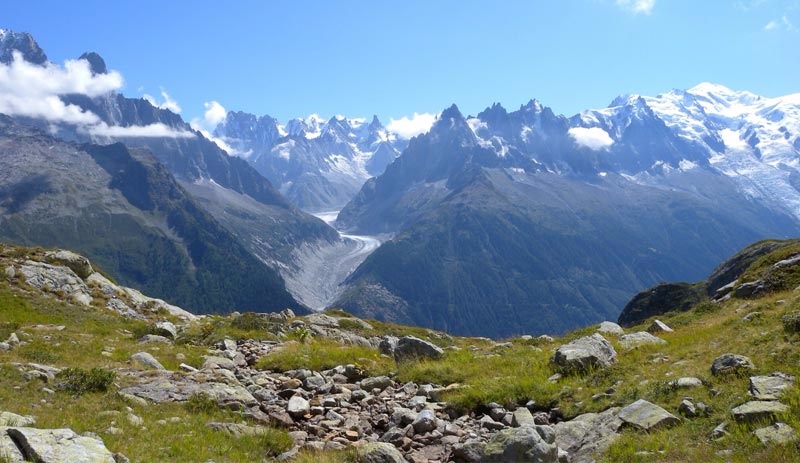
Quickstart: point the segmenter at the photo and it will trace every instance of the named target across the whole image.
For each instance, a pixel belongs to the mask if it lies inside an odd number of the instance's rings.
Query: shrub
[[[106,392],[113,382],[116,377],[116,372],[103,368],[95,367],[88,371],[80,368],[69,368],[61,371],[56,377],[61,381],[55,386],[60,390],[74,393],[78,395],[89,392]]]
[[[234,318],[231,322],[231,327],[242,330],[249,331],[257,331],[269,329],[270,323],[264,315],[251,312],[246,312]]]
[[[782,322],[785,330],[792,333],[800,332],[800,312],[796,311],[785,315],[782,318]]]
[[[197,392],[190,395],[186,403],[186,408],[190,411],[196,413],[210,413],[219,408],[215,400],[213,399],[207,394],[203,392]]]

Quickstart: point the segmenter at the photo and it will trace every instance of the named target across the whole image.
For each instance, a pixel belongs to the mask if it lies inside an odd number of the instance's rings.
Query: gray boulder
[[[25,463],[25,459],[24,456],[11,438],[7,433],[7,428],[0,426],[0,461],[7,463]]]
[[[422,409],[418,414],[412,423],[412,428],[413,426],[415,434],[423,434],[432,431],[437,428],[437,421],[436,416],[433,410],[429,409]]]
[[[219,407],[235,410],[240,410],[257,406],[258,402],[248,390],[239,385],[232,385],[216,382],[199,382],[193,381],[189,378],[180,380],[167,378],[158,378],[150,382],[141,384],[126,388],[120,391],[121,396],[130,395],[157,403],[172,402],[183,402],[188,400],[192,395],[201,393],[206,395],[217,403]]]
[[[625,334],[623,328],[619,324],[612,322],[608,321],[604,321],[598,326],[597,332],[604,334],[611,335],[620,336]]]
[[[778,414],[784,413],[788,411],[789,407],[779,402],[773,401],[751,401],[731,409],[731,412],[737,421],[747,423],[772,419]]]
[[[39,290],[62,294],[67,298],[84,305],[89,306],[93,300],[85,283],[70,268],[63,266],[57,266],[35,261],[26,261],[20,268],[27,284]]]
[[[694,377],[682,377],[675,380],[670,381],[669,385],[674,388],[678,389],[695,388],[703,386],[702,380],[698,378]]]
[[[584,372],[594,368],[604,368],[609,366],[617,361],[617,354],[613,347],[602,335],[596,333],[590,336],[580,338],[562,346],[557,349],[551,361],[564,372]]]
[[[754,369],[754,366],[751,360],[747,357],[742,355],[728,353],[714,359],[711,368],[711,374],[718,375],[731,374],[733,373],[737,374],[749,371]]]
[[[115,463],[113,455],[99,438],[82,436],[69,429],[40,429],[21,427],[21,428],[8,428],[8,435],[22,448],[23,452],[30,459],[39,463]]]
[[[361,380],[361,387],[366,391],[372,391],[372,389],[378,389],[383,390],[393,385],[393,381],[389,377],[385,376],[379,376],[377,377],[369,377]]]
[[[394,357],[397,346],[399,339],[394,336],[386,336],[381,338],[378,345],[378,349],[381,354],[389,356]]]
[[[555,443],[555,433],[550,426],[523,426],[518,428],[508,428],[494,434],[484,448],[483,455],[480,461],[487,463],[506,463],[510,462],[527,463],[558,463],[558,449]]]
[[[396,447],[388,443],[382,442],[376,442],[367,444],[359,448],[357,452],[359,463],[405,463],[405,460],[402,454]]]
[[[430,342],[411,336],[404,336],[398,340],[394,353],[395,360],[399,362],[406,360],[418,358],[439,359],[443,354],[443,350],[434,344]]]
[[[299,395],[295,395],[289,399],[286,410],[288,414],[295,418],[299,418],[304,416],[310,412],[310,403],[305,399]]]
[[[94,271],[88,259],[73,252],[65,250],[59,250],[45,253],[45,258],[51,261],[69,268],[78,276],[82,279],[85,279],[91,275]]]
[[[680,419],[659,406],[642,399],[640,399],[620,410],[618,416],[624,423],[643,430],[647,431],[664,427],[668,427],[680,423]]]
[[[166,370],[150,353],[144,352],[139,352],[131,356],[131,360],[140,365],[148,369],[161,370]]]
[[[761,442],[765,445],[777,444],[782,445],[788,444],[798,440],[797,434],[793,428],[787,424],[778,422],[766,427],[760,428],[755,430],[754,433]]]
[[[795,377],[781,373],[774,373],[768,376],[758,376],[750,377],[750,394],[755,398],[759,400],[777,400],[789,389],[794,386]]]
[[[620,345],[625,349],[631,349],[647,345],[667,344],[667,342],[647,332],[642,331],[620,336]]]
[[[670,332],[675,331],[663,322],[657,319],[656,318],[647,329],[647,332],[651,333]]]
[[[176,326],[172,323],[167,321],[156,322],[156,328],[160,333],[161,335],[171,337],[172,339],[176,339],[178,335],[178,330]]]
[[[517,427],[528,425],[535,425],[534,417],[529,410],[525,407],[519,407],[512,413],[512,426]]]
[[[558,423],[554,426],[556,437],[555,442],[559,448],[564,450],[568,453],[567,462],[572,463],[594,463],[594,455],[606,451],[617,437],[623,422],[618,416],[619,408],[612,408],[600,413],[589,413],[578,416],[571,420]]]

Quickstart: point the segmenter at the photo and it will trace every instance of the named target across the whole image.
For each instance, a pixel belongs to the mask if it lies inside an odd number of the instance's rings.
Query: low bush
[[[92,392],[106,392],[112,384],[116,376],[116,372],[103,368],[95,367],[88,371],[80,368],[69,368],[61,371],[56,378],[60,381],[56,384],[57,389],[73,393],[77,395]]]

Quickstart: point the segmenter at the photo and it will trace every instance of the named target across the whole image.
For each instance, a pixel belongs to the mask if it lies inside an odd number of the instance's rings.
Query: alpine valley
[[[755,240],[800,235],[800,94],[769,98],[704,82],[688,90],[673,90],[654,97],[627,95],[616,97],[607,108],[584,111],[572,117],[560,116],[534,99],[512,112],[495,103],[475,116],[464,115],[455,104],[443,110],[428,131],[409,140],[383,126],[378,119],[309,116],[282,123],[271,117],[232,110],[211,133],[202,133],[171,110],[112,91],[99,94],[72,92],[59,95],[61,103],[94,121],[96,130],[23,111],[0,116],[0,240],[22,245],[69,248],[84,254],[118,281],[196,313],[341,308],[358,316],[437,329],[455,334],[503,337],[519,334],[558,333],[616,317],[634,294],[661,281],[696,281],[706,277],[718,262]],[[19,66],[53,66],[29,33],[0,31],[0,60],[6,70]],[[84,53],[78,61],[96,76],[110,75],[104,60],[97,53]]]

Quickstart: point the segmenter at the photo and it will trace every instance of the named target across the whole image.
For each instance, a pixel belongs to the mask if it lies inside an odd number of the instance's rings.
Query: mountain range
[[[455,104],[443,111],[428,132],[408,140],[388,130],[380,121],[336,116],[326,120],[315,115],[281,124],[276,119],[232,110],[212,134],[222,145],[188,125],[180,116],[145,99],[129,98],[113,90],[97,94],[75,92],[58,95],[58,101],[94,123],[92,131],[75,122],[54,122],[45,114],[13,113],[1,120],[5,175],[0,178],[0,239],[31,245],[70,247],[98,262],[122,282],[196,311],[267,310],[339,307],[358,315],[445,330],[456,334],[502,336],[561,331],[615,317],[634,293],[663,280],[697,280],[708,274],[715,264],[752,240],[796,236],[800,231],[800,94],[769,98],[706,83],[687,90],[675,90],[653,97],[623,94],[606,107],[565,118],[534,99],[513,112],[496,103],[475,116],[464,115]],[[0,62],[50,66],[45,54],[29,34],[1,31]],[[81,54],[93,77],[113,77],[100,54]],[[333,227],[303,211],[329,218],[341,209]]]

